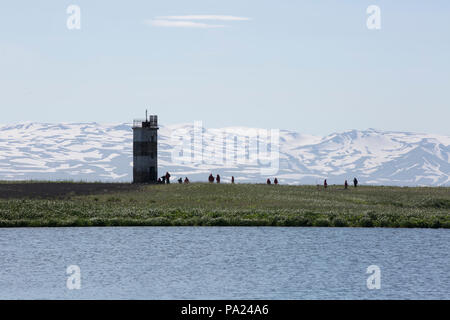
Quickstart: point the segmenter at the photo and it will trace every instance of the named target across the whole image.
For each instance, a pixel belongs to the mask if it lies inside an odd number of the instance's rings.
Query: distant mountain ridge
[[[279,141],[279,171],[272,178],[276,176],[283,184],[317,184],[327,177],[329,184],[343,184],[345,179],[350,181],[355,176],[364,184],[415,186],[419,185],[438,186],[450,186],[450,136],[429,134],[383,131],[369,129],[360,131],[354,130],[331,134],[324,137],[305,135],[292,131],[280,130]],[[130,124],[67,123],[57,124],[31,123],[22,123],[11,125],[0,125],[0,180],[30,180],[132,181],[132,132]],[[219,165],[200,163],[184,163],[174,162],[172,156],[174,145],[170,137],[172,132],[180,129],[193,134],[193,124],[179,124],[181,125],[162,126],[159,132],[159,175],[169,171],[173,178],[188,176],[191,181],[205,181],[210,172],[221,175],[225,183],[234,175],[237,182],[255,182],[264,183],[267,177],[258,171],[258,166],[245,164]],[[230,129],[238,136],[245,135],[247,128],[238,127]],[[204,138],[202,148],[210,148],[214,142]],[[210,135],[214,135],[217,131],[204,129]]]

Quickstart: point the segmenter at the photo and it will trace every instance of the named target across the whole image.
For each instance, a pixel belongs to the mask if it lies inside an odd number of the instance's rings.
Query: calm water
[[[0,299],[242,299],[348,299],[352,298],[389,299],[450,299],[450,230],[402,229],[294,228],[199,228],[195,227],[173,228],[140,227],[136,228],[68,228],[0,229]],[[381,269],[381,290],[368,290],[366,284],[366,267],[377,264]],[[81,269],[81,290],[68,290],[66,270],[68,265],[78,265]]]

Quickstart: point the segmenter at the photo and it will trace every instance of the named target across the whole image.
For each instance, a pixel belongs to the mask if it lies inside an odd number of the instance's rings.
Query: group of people
[[[160,184],[170,184],[170,178],[171,176],[169,172],[166,172],[166,174],[159,178],[158,177],[157,183]],[[221,179],[219,173],[215,178],[211,173],[208,178],[208,180],[210,183],[214,183],[215,181],[218,183],[220,183]],[[189,178],[187,177],[184,178],[184,179],[181,177],[177,180],[179,184],[185,183],[183,184],[189,184],[190,182]],[[231,178],[231,183],[233,184],[235,183],[235,179],[233,175]]]
[[[185,177],[184,182],[185,184],[189,184],[190,182],[188,178],[189,177]],[[183,180],[181,176],[178,180],[178,183],[181,184],[183,183]]]
[[[159,178],[158,177],[157,183],[160,184],[170,184],[170,178],[171,176],[169,172],[166,172],[166,174]],[[219,174],[217,174],[215,178],[212,173],[211,173],[208,178],[208,182],[213,184],[216,180],[216,183],[220,183],[221,179]],[[189,184],[190,182],[187,176],[186,176],[183,182],[182,176],[177,180],[179,184],[185,183],[183,184]],[[353,184],[355,188],[358,186],[358,181],[356,177],[353,180]],[[325,189],[328,187],[327,179],[325,179],[323,185]],[[344,188],[348,190],[348,182],[346,179],[344,183]],[[272,183],[271,179],[269,177],[266,182],[267,185],[271,185]],[[274,177],[273,184],[278,185],[278,179]],[[236,179],[232,175],[231,179],[231,183],[234,184]]]
[[[356,177],[353,180],[354,187],[356,188],[358,184],[358,181]],[[348,183],[346,179],[344,183],[344,188],[347,189],[348,189]],[[324,188],[327,188],[328,186],[327,179],[325,179],[324,182]]]
[[[221,182],[221,178],[219,174],[215,175],[217,176],[215,178],[212,173],[211,173],[208,178],[208,182],[210,183],[214,183],[216,180],[216,183],[220,183]],[[233,175],[231,178],[231,183],[233,184],[235,183],[235,179]]]
[[[170,176],[169,172],[166,172],[166,174],[159,178],[158,177],[157,183],[160,184],[170,184],[170,180],[171,174]]]
[[[269,177],[266,182],[267,185],[271,185],[272,183]],[[273,183],[276,185],[278,185],[278,179],[276,178],[275,177]]]

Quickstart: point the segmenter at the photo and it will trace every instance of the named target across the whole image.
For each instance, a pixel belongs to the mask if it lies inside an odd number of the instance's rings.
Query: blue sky
[[[13,123],[23,121],[53,122],[130,122],[134,118],[142,117],[146,108],[159,115],[161,124],[200,121],[207,127],[238,126],[290,129],[305,133],[323,134],[350,129],[376,129],[450,134],[450,1],[426,1],[354,1],[348,0],[336,1],[263,1],[230,0],[224,1],[28,1],[2,1],[0,10],[0,123]],[[68,30],[66,9],[71,3],[81,7],[81,30]],[[374,4],[381,8],[381,30],[370,30],[366,28],[367,7]]]

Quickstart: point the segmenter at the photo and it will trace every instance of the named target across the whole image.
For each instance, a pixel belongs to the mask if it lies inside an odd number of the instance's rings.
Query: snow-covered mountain
[[[364,184],[401,185],[430,185],[437,186],[450,185],[450,136],[396,132],[387,132],[371,129],[362,131],[353,130],[321,137],[307,135],[285,130],[279,131],[279,160],[271,164],[276,167],[269,177],[277,177],[282,183],[297,184],[311,184],[322,183],[322,179],[327,178],[329,184],[342,184],[346,178],[350,182],[355,175]],[[68,123],[61,124],[24,123],[11,125],[0,125],[0,180],[45,180],[132,181],[132,130],[130,124]],[[258,157],[255,162],[250,161],[249,153],[268,149],[260,143],[267,141],[258,135],[254,140],[249,132],[256,132],[246,128],[202,129],[202,140],[194,139],[195,128],[193,123],[161,127],[159,131],[159,173],[171,172],[173,178],[188,176],[191,181],[205,181],[210,172],[221,175],[225,183],[234,175],[237,182],[257,182],[264,183],[268,176],[260,169],[265,166]],[[224,163],[218,163],[216,158],[208,158],[213,150],[241,149],[244,155],[240,162],[234,154]],[[233,134],[234,148],[228,149],[221,138],[224,132]],[[182,146],[192,151],[201,150],[201,154],[177,153]],[[177,138],[180,133],[186,138],[182,144]],[[277,148],[267,140],[271,150],[276,152]],[[250,142],[257,141],[258,147]]]

